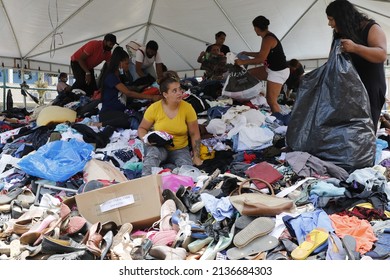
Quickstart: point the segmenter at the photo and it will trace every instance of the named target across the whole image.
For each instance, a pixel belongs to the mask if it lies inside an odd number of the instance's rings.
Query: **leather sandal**
[[[96,256],[100,258],[102,253],[100,246],[100,244],[103,238],[101,234],[100,235],[101,228],[101,224],[99,221],[91,226],[84,239],[81,243],[86,244],[88,250]]]

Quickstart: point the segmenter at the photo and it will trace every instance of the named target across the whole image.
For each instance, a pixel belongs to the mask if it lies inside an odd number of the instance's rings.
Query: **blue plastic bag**
[[[22,158],[18,163],[19,167],[29,175],[52,181],[59,182],[65,181],[77,173],[82,171],[85,165],[91,158],[91,153],[94,149],[92,145],[72,138],[70,141],[58,141],[50,142],[40,147],[37,151]]]
[[[382,154],[382,150],[388,148],[388,142],[384,140],[377,138],[376,141],[376,150],[375,163],[376,165],[380,163]]]

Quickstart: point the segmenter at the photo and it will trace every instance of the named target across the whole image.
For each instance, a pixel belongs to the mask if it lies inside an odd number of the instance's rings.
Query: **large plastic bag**
[[[222,96],[226,96],[239,101],[247,101],[259,95],[262,90],[263,92],[263,83],[255,77],[249,73],[246,69],[240,66],[234,65],[226,81],[222,90]]]
[[[50,142],[40,147],[37,151],[26,156],[21,159],[18,164],[21,169],[30,175],[56,182],[61,182],[65,181],[77,173],[82,171],[85,165],[91,158],[91,153],[94,149],[92,145],[72,138],[70,141],[58,141]]]
[[[299,87],[296,100],[292,112],[286,135],[287,145],[295,151],[307,152],[323,160],[331,162],[343,168],[348,172],[373,165],[375,156],[375,137],[373,123],[371,119],[369,98],[365,88],[347,54],[341,52],[339,39],[334,44],[327,63],[304,76]]]
[[[194,186],[194,182],[192,177],[190,176],[179,175],[170,173],[168,174],[163,174],[161,178],[162,178],[162,189],[169,189],[174,192],[178,192],[176,191],[182,186],[188,187],[188,186],[192,187]]]

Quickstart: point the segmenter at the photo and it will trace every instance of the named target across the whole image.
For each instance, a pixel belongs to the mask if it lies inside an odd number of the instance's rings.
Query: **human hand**
[[[194,165],[197,166],[199,166],[203,164],[203,162],[199,157],[195,157],[195,155],[192,160]]]
[[[353,53],[356,46],[356,42],[355,44],[352,40],[348,39],[341,39],[341,50],[344,52],[348,52]]]
[[[234,61],[236,65],[243,65],[243,60],[239,59],[235,59]]]

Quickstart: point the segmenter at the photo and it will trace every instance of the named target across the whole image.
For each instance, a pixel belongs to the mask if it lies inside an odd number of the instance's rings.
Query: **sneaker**
[[[176,210],[176,206],[175,202],[171,199],[168,199],[162,204],[160,212],[160,220],[156,222],[153,224],[153,228],[157,227],[158,226],[160,231],[166,231],[174,229],[172,228],[171,219],[173,214]]]
[[[189,210],[190,212],[195,213],[199,211],[204,207],[204,203],[201,199],[200,194],[192,191],[190,187],[179,186],[181,187],[177,190],[176,195],[183,203]]]

